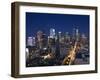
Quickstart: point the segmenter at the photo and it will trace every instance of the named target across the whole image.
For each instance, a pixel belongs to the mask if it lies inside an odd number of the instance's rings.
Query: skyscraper
[[[84,35],[86,34],[82,34],[81,37],[81,43],[85,44],[87,41],[88,41],[86,36]]]
[[[43,34],[43,32],[39,30],[37,33],[37,38],[38,42],[40,42]]]
[[[39,48],[42,48],[42,40],[43,32],[42,31],[38,31],[37,34],[37,44]]]
[[[58,32],[59,42],[61,42],[61,36],[62,38],[61,32]]]
[[[50,31],[50,38],[55,38],[55,29],[51,28]]]
[[[33,39],[33,46],[36,46],[36,41],[34,36]]]
[[[69,39],[69,33],[67,31],[65,34],[65,38],[68,39]]]
[[[79,31],[80,30],[76,29],[76,39],[78,42],[79,38]]]
[[[76,29],[74,28],[73,27],[72,38],[73,39],[75,40]]]
[[[83,35],[82,33],[81,38],[83,39],[87,39],[87,38],[84,33]]]
[[[27,46],[33,46],[33,38],[32,37],[28,37],[27,42]]]

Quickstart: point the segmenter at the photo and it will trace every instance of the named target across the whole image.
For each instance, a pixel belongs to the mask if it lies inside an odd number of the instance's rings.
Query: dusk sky
[[[60,31],[63,33],[68,32],[71,34],[72,34],[73,27],[74,28],[78,28],[80,33],[85,33],[88,37],[89,35],[89,15],[75,15],[61,14],[57,14],[43,13],[39,13],[27,12],[26,15],[26,37],[31,36],[35,36],[37,32],[38,31],[40,30],[44,31],[48,36],[50,31],[50,28],[54,28],[56,31],[56,33]]]

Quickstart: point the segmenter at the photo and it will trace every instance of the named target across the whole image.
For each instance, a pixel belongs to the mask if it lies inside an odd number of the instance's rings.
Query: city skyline
[[[55,31],[56,33],[61,31],[62,33],[69,32],[71,35],[72,33],[73,28],[77,28],[81,31],[78,32],[82,33],[85,33],[88,37],[89,35],[89,16],[87,15],[73,15],[69,14],[71,15],[67,14],[56,14],[40,13],[33,13],[27,12],[26,15],[26,37],[31,36],[35,36],[35,33],[39,30],[43,31],[44,32],[48,35],[49,35],[48,29],[49,30],[51,28],[53,28],[57,30]]]
[[[49,66],[66,65],[89,64],[89,28],[89,16],[87,15],[81,15],[63,14],[59,14],[41,13],[36,13],[26,12],[26,67],[44,66]]]
[[[85,32],[84,34],[80,34],[79,31],[80,30],[76,28],[76,30],[74,27],[72,32],[74,33],[70,34],[68,33],[70,32],[66,32],[62,34],[61,30],[60,32],[54,32],[57,31],[53,28],[50,28],[49,32],[48,30],[49,34],[49,35],[46,34],[40,30],[35,33],[35,36],[30,36],[26,37],[26,40],[27,46],[35,46],[37,37],[39,33],[39,37],[41,34],[41,38],[44,34],[46,39],[47,38],[57,39],[59,35],[59,39],[62,38],[66,38],[64,37],[72,39],[78,37],[77,39],[78,41],[78,38],[85,38],[89,40],[88,36],[85,35]]]
[[[79,33],[79,29],[73,29],[73,36],[67,34],[69,33],[64,34],[66,35],[62,35],[62,32],[58,32],[58,34],[55,33],[55,29],[53,28],[52,28],[48,31],[49,33],[49,35],[44,34],[43,32],[39,30],[36,34],[35,38],[34,36],[32,36],[27,38],[27,42],[28,40],[26,47],[26,57],[27,55],[26,60],[27,58],[26,62],[26,66],[28,67],[39,66],[46,66],[53,65],[51,66],[58,65],[63,65],[80,64],[89,64],[89,44],[88,40],[89,40],[85,34],[81,34]]]

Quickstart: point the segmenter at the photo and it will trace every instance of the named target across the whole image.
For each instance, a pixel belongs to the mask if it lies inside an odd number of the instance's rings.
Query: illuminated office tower
[[[80,30],[76,29],[76,40],[79,41],[79,31]]]
[[[29,58],[29,50],[30,49],[26,48],[26,60],[30,59]]]
[[[82,33],[81,38],[83,39],[87,39],[87,38],[84,33],[83,35]]]
[[[36,46],[36,41],[34,36],[33,39],[33,46]]]
[[[33,46],[33,38],[32,37],[28,37],[27,42],[27,46]]]
[[[68,39],[69,37],[69,33],[67,31],[65,34],[65,38]]]
[[[61,42],[61,38],[62,38],[61,32],[58,32],[59,42]]]
[[[71,38],[68,32],[65,33],[65,38],[66,42],[70,41],[70,37]]]
[[[50,31],[50,38],[55,38],[55,29],[51,28]]]
[[[58,32],[59,36],[60,38],[61,36],[61,32]]]

